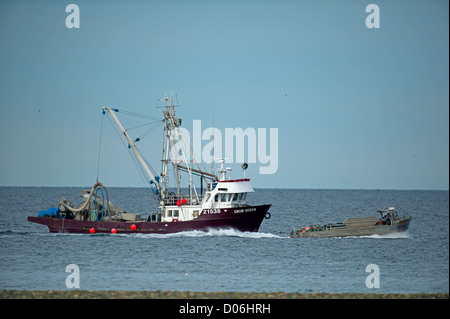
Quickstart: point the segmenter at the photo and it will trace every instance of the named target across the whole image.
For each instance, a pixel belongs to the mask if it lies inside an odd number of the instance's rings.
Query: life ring
[[[264,217],[266,219],[270,219],[271,218],[271,214],[268,212],[267,212]]]
[[[173,217],[172,222],[178,222],[180,221],[176,218],[174,218]]]

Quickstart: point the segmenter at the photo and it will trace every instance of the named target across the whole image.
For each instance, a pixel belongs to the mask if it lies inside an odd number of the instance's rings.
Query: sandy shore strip
[[[96,291],[90,290],[0,290],[0,299],[449,299],[449,293],[426,293],[404,294],[355,293],[293,293],[275,292],[269,293],[247,292],[205,292],[183,291],[125,291],[103,290]]]

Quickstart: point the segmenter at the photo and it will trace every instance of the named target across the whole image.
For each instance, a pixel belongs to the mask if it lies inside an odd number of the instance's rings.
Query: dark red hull
[[[50,232],[77,233],[90,233],[90,229],[94,228],[96,233],[110,233],[113,228],[117,230],[117,233],[154,233],[163,234],[197,230],[204,231],[211,229],[226,229],[231,228],[245,232],[257,232],[271,205],[262,205],[260,206],[254,206],[235,208],[220,209],[220,213],[212,214],[203,213],[197,218],[191,221],[175,222],[126,222],[104,221],[83,221],[71,219],[63,219],[47,217],[36,217],[30,216],[26,219],[31,222],[48,226]],[[134,231],[129,227],[133,224],[137,226]]]

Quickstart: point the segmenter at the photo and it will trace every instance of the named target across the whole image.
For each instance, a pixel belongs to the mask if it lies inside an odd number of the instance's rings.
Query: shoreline
[[[278,292],[222,292],[224,291],[210,292],[182,291],[163,291],[159,290],[153,291],[142,291],[90,290],[0,290],[0,299],[449,299],[449,293],[355,293],[326,293],[322,292],[312,293],[304,293],[296,292],[292,293]]]

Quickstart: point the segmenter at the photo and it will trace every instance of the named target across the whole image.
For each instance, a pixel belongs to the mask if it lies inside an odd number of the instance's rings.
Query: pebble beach
[[[357,293],[295,293],[273,292],[269,293],[253,292],[206,292],[184,291],[125,291],[103,290],[99,291],[89,290],[0,290],[0,299],[449,299],[449,293],[398,294]]]

